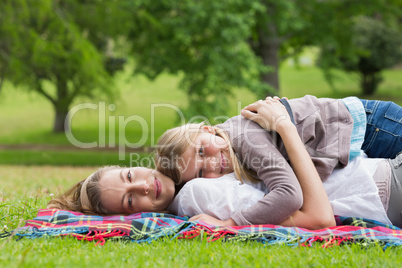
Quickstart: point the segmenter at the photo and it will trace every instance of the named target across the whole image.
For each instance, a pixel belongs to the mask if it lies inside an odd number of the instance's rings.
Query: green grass
[[[123,154],[121,159],[118,152],[102,151],[73,151],[69,150],[65,151],[55,150],[0,150],[0,158],[1,164],[32,165],[49,165],[58,166],[62,165],[79,166],[102,166],[109,165],[132,166],[153,166],[152,161],[152,155],[147,153],[128,152]]]
[[[375,94],[371,96],[363,96],[359,87],[357,76],[340,72],[335,72],[337,78],[334,82],[334,90],[326,82],[322,73],[319,69],[312,67],[302,67],[298,68],[292,67],[282,67],[280,75],[281,81],[282,95],[290,98],[301,97],[307,94],[319,97],[342,98],[348,96],[357,96],[363,98],[386,100],[391,100],[401,105],[402,105],[402,82],[400,78],[402,75],[402,69],[392,69],[384,72],[384,81],[380,85]]]
[[[166,239],[149,244],[145,243],[141,244],[117,242],[107,243],[103,246],[94,246],[94,243],[78,242],[71,238],[62,239],[43,239],[31,241],[27,240],[12,243],[14,248],[6,254],[0,255],[0,261],[3,267],[401,267],[400,255],[401,251],[397,249],[389,249],[384,252],[378,247],[362,249],[357,245],[325,249],[317,248],[305,248],[282,246],[265,246],[259,243],[221,243],[220,241],[212,243],[202,243],[198,241],[181,241]]]
[[[0,267],[176,267],[402,267],[402,247],[387,248],[384,252],[379,245],[364,247],[357,245],[347,245],[324,249],[318,244],[311,248],[295,247],[284,245],[266,245],[256,242],[227,243],[220,241],[209,243],[199,237],[192,240],[179,240],[166,238],[150,243],[137,244],[133,242],[107,241],[104,246],[96,246],[94,242],[79,241],[72,237],[54,238],[0,240]],[[38,209],[44,208],[49,200],[75,182],[85,177],[93,171],[94,167],[17,166],[13,165],[1,165],[0,170],[0,232],[9,231],[23,224],[24,220],[31,219],[36,215]]]

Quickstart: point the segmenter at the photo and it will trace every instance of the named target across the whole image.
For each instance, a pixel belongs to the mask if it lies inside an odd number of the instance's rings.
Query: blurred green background
[[[186,96],[177,87],[178,77],[163,75],[155,81],[150,81],[143,77],[137,77],[133,79],[120,79],[121,99],[114,102],[104,100],[107,106],[112,103],[116,105],[115,111],[111,112],[106,109],[106,127],[104,131],[99,127],[99,110],[86,109],[76,113],[72,120],[72,133],[75,139],[85,143],[94,142],[99,142],[100,137],[106,141],[105,148],[80,149],[72,145],[64,133],[52,133],[53,114],[51,106],[44,98],[36,94],[15,89],[11,84],[5,83],[0,102],[0,163],[7,164],[96,166],[111,164],[136,165],[136,162],[130,163],[130,153],[133,161],[141,157],[148,160],[152,151],[152,146],[160,135],[167,129],[177,125],[177,112],[171,108],[161,107],[154,109],[154,117],[151,121],[152,105],[170,104],[178,107],[186,105]],[[291,98],[300,97],[306,94],[311,94],[321,97],[329,97],[338,98],[354,95],[365,97],[361,94],[354,78],[344,73],[340,73],[336,91],[332,90],[326,82],[320,70],[312,66],[294,67],[285,65],[281,70],[282,95]],[[385,79],[374,96],[368,96],[375,99],[390,100],[402,105],[402,92],[401,69],[395,68],[384,73]],[[128,142],[142,146],[136,149],[123,146],[126,153],[124,160],[119,160],[118,146],[119,128],[118,123],[119,117],[127,118],[132,115],[137,115],[145,119],[147,124],[143,126],[135,121],[128,123],[125,127],[125,136]],[[231,116],[239,113],[238,107],[242,107],[258,99],[244,89],[235,91],[235,96],[229,98],[229,109],[226,115]],[[109,129],[113,128],[111,117],[115,119],[115,145],[110,148],[109,137]],[[147,131],[146,140],[143,144],[139,143],[143,135],[142,131]],[[153,137],[150,133],[154,130]]]
[[[400,25],[402,5],[400,0],[391,1],[387,4],[380,0],[360,1],[288,1],[230,0],[218,2],[210,0],[200,1],[153,1],[133,0],[111,1],[78,0],[60,1],[38,0],[3,0],[0,15],[0,164],[97,166],[109,164],[149,166],[156,140],[166,129],[194,120],[205,120],[212,124],[239,113],[239,109],[252,102],[270,95],[284,96],[293,98],[311,94],[320,97],[340,98],[353,95],[365,98],[389,100],[402,104],[401,59],[402,36]]]

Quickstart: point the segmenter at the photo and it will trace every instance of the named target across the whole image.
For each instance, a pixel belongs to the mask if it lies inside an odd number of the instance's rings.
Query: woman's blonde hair
[[[48,202],[47,208],[53,208],[65,210],[69,210],[94,215],[108,215],[113,214],[102,206],[101,201],[100,194],[101,196],[100,190],[99,183],[101,179],[104,172],[115,169],[122,168],[118,166],[107,166],[99,169],[89,177],[85,180],[80,181],[64,193],[52,200]],[[81,189],[83,185],[86,180],[89,180],[86,185],[86,191],[90,204],[91,208],[87,208],[81,201]]]
[[[203,132],[204,123],[199,123],[197,124],[191,123],[176,127],[168,130],[159,138],[155,155],[155,163],[156,169],[168,176],[177,184],[181,184],[182,180],[181,173],[182,175],[182,169],[179,162],[180,158],[191,144],[193,143],[198,134]],[[258,180],[255,172],[241,165],[241,163],[234,150],[228,135],[221,129],[215,126],[211,126],[219,137],[223,138],[228,145],[229,156],[237,179],[241,181],[245,180],[254,181]]]

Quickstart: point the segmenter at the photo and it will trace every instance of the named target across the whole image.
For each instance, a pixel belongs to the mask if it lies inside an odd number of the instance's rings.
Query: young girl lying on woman
[[[158,172],[149,169],[139,168],[129,168],[110,167],[99,170],[85,180],[77,184],[69,191],[60,197],[50,202],[48,207],[73,210],[93,214],[128,214],[149,211],[162,211],[167,209],[174,196],[174,184],[172,180]],[[277,129],[278,133],[283,135],[282,140],[288,152],[295,173],[299,178],[303,193],[304,202],[303,207],[292,216],[282,222],[283,225],[305,227],[313,229],[334,225],[331,208],[319,177],[293,125],[285,122],[280,123],[282,131]],[[392,191],[383,195],[388,201],[388,214],[392,210],[400,222],[400,207],[392,208],[393,200],[401,197],[400,186],[396,189],[393,185],[400,185],[400,169],[397,169],[398,163],[395,159],[393,163]],[[340,211],[338,207],[342,208],[342,199],[335,197],[333,204],[335,210]],[[379,172],[391,172],[391,167],[387,168],[374,168]],[[371,177],[364,177],[368,181],[364,186],[375,183]],[[378,211],[384,210],[383,205],[376,202]],[[284,107],[274,103],[275,110],[280,110]],[[213,197],[205,202],[215,203]],[[343,216],[362,216],[363,211],[359,214]],[[337,190],[336,179],[332,187]],[[203,187],[205,193],[208,197],[208,190]],[[394,174],[399,174],[399,180],[395,178]],[[285,126],[290,126],[290,131],[286,130]],[[359,213],[360,208],[356,208],[356,213]],[[351,194],[355,190],[360,190],[351,188]],[[231,211],[226,214],[231,216]],[[353,176],[348,174],[351,180]],[[391,222],[397,224],[397,220]],[[331,192],[330,197],[334,196]],[[256,198],[250,196],[250,199]],[[268,224],[273,222],[264,222]],[[207,213],[208,211],[201,211]]]
[[[286,124],[287,128],[297,132],[309,154],[305,158],[311,158],[322,180],[327,179],[335,167],[343,167],[363,149],[371,157],[378,157],[378,152],[383,157],[394,157],[398,151],[402,151],[401,132],[402,108],[395,104],[388,102],[360,100],[354,97],[341,100],[331,99],[318,99],[312,96],[306,96],[299,99],[290,100],[286,103],[288,112],[279,115],[275,112],[283,109],[278,99],[269,98],[265,101],[260,101],[246,107],[242,112],[242,116],[233,117],[224,123],[213,127],[200,124],[189,124],[169,130],[159,138],[156,163],[159,170],[181,184],[198,177],[215,178],[233,172],[239,180],[261,179],[269,192],[255,204],[232,215],[230,220],[222,222],[208,218],[202,220],[221,225],[241,225],[270,223],[279,224],[302,206],[303,196],[294,171],[294,163],[288,163],[292,155],[284,144],[284,135],[288,135],[288,130],[279,133],[275,126],[282,123],[281,119],[289,117],[294,119],[292,124]],[[271,132],[262,129],[260,125],[271,130]],[[266,120],[275,115],[275,120]],[[247,118],[255,120],[259,125]]]
[[[329,199],[334,215],[338,215],[371,219],[387,224],[393,224],[402,228],[400,217],[400,199],[397,195],[389,193],[390,189],[384,187],[384,181],[392,177],[392,185],[401,185],[392,175],[389,160],[385,159],[369,158],[358,156],[351,161],[345,168],[337,168],[323,183],[324,187]],[[247,182],[240,184],[233,173],[214,179],[198,178],[190,181],[183,186],[168,208],[175,215],[197,216],[192,219],[201,218],[200,214],[204,217],[212,216],[223,221],[229,218],[238,211],[248,208],[264,197],[268,192],[263,182]],[[399,162],[402,158],[400,154]],[[392,218],[392,223],[389,218]]]

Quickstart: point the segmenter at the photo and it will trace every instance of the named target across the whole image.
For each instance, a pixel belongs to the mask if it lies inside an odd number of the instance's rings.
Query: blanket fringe
[[[25,228],[23,227],[18,230],[15,234],[15,236],[21,239],[25,237],[32,239],[41,237],[52,236],[68,235],[73,233],[78,234],[83,233],[87,233],[89,228],[85,227],[77,227],[49,228],[43,228],[29,227]],[[0,238],[3,238],[11,236],[14,232],[9,232],[1,234],[0,233]]]
[[[227,228],[218,229],[213,229],[207,226],[198,224],[190,230],[182,232],[177,238],[180,239],[193,239],[197,237],[205,238],[207,242],[213,242],[220,239],[224,241],[248,241],[252,240],[266,244],[272,245],[273,244],[285,244],[293,246],[307,247],[311,247],[318,243],[321,244],[321,248],[328,248],[349,243],[358,243],[363,246],[368,246],[378,244],[382,246],[384,250],[388,247],[393,246],[402,246],[402,240],[398,239],[385,241],[373,238],[358,237],[354,237],[351,235],[344,236],[330,235],[321,236],[317,235],[312,237],[305,237],[301,234],[297,235],[282,236],[282,237],[277,236],[275,237],[268,234],[248,233],[241,233],[235,232]]]
[[[193,227],[195,228],[194,229],[182,232],[177,238],[180,239],[190,239],[194,238],[198,236],[204,236],[204,233],[207,237],[206,238],[208,242],[213,242],[220,239],[230,235],[235,235],[235,232],[227,229],[218,230],[218,231],[212,229],[206,226],[202,225],[197,225]]]
[[[355,240],[354,238],[349,236],[345,237],[336,236],[328,238],[324,238],[319,236],[315,236],[307,239],[302,244],[301,242],[300,246],[305,247],[312,247],[316,242],[319,243],[323,243],[321,247],[323,248],[327,248],[335,246],[339,246],[348,242],[354,242]]]
[[[126,237],[129,235],[128,234],[122,231],[118,230],[115,230],[111,231],[106,231],[102,232],[98,231],[90,231],[89,233],[85,234],[70,234],[75,237],[79,240],[92,241],[96,241],[98,242],[94,245],[99,245],[103,246],[106,241],[106,239],[111,238],[115,238]]]
[[[298,237],[290,236],[286,238],[274,237],[273,236],[267,237],[263,234],[243,233],[239,233],[234,231],[229,228],[223,228],[213,229],[207,226],[198,224],[192,229],[187,231],[181,232],[180,236],[178,236],[178,239],[192,239],[198,237],[205,238],[207,242],[213,242],[220,239],[224,241],[239,241],[254,240],[265,244],[284,243],[292,243],[297,242],[301,239]]]

